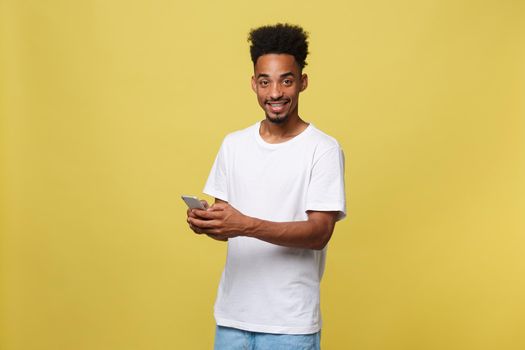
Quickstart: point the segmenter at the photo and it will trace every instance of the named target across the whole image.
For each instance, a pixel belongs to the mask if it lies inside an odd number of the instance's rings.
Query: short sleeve
[[[346,215],[345,185],[344,182],[344,153],[340,147],[336,146],[326,151],[315,160],[312,170],[309,184],[307,192],[306,211],[338,211],[339,213],[337,220],[343,219]]]
[[[216,157],[203,191],[204,193],[216,198],[226,201],[228,201],[228,185],[227,178],[226,153],[226,149],[225,142],[223,142]]]

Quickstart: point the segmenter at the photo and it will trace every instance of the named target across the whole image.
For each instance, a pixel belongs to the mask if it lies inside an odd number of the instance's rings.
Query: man
[[[225,268],[220,282],[215,308],[216,330],[215,349],[319,349],[321,322],[319,303],[319,287],[324,268],[326,246],[332,234],[336,221],[345,217],[344,168],[343,153],[337,141],[303,120],[298,114],[299,94],[308,87],[308,76],[302,72],[308,52],[308,35],[301,27],[284,24],[253,29],[249,35],[251,57],[254,65],[254,74],[250,83],[265,114],[265,119],[245,129],[230,134],[224,139],[204,189],[205,193],[215,198],[215,204],[205,210],[188,210],[188,223],[194,232],[228,242],[228,252]]]

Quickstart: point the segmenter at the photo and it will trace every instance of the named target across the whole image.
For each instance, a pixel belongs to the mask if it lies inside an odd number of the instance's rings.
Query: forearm
[[[321,250],[326,246],[333,232],[338,212],[332,211],[307,211],[308,218],[306,221],[288,222],[273,222],[244,215],[227,203],[222,202],[215,204],[207,210],[200,210],[194,209],[188,212],[188,222],[193,230],[197,233],[209,235],[213,238],[222,240],[239,236],[253,237],[273,244],[290,247]]]
[[[319,221],[313,220],[294,222],[274,222],[247,217],[247,223],[241,235],[256,238],[274,244],[284,246],[297,248],[314,249],[319,250],[324,248],[330,239],[334,226],[332,222]]]

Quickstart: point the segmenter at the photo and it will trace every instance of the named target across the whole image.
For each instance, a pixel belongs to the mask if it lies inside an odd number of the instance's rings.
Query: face
[[[285,54],[267,54],[259,57],[254,68],[254,75],[252,78],[252,88],[257,95],[258,103],[265,112],[267,120],[273,123],[283,123],[291,118],[298,118],[298,101],[299,93],[306,89],[308,81],[306,75],[302,73],[293,55]]]

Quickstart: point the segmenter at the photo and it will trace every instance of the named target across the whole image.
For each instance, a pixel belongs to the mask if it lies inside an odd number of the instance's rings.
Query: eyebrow
[[[289,71],[289,72],[284,73],[280,75],[281,78],[286,77],[292,75],[290,76],[294,76],[293,72]],[[271,76],[268,74],[262,73],[258,75],[257,78],[258,79],[262,77],[268,78]]]

